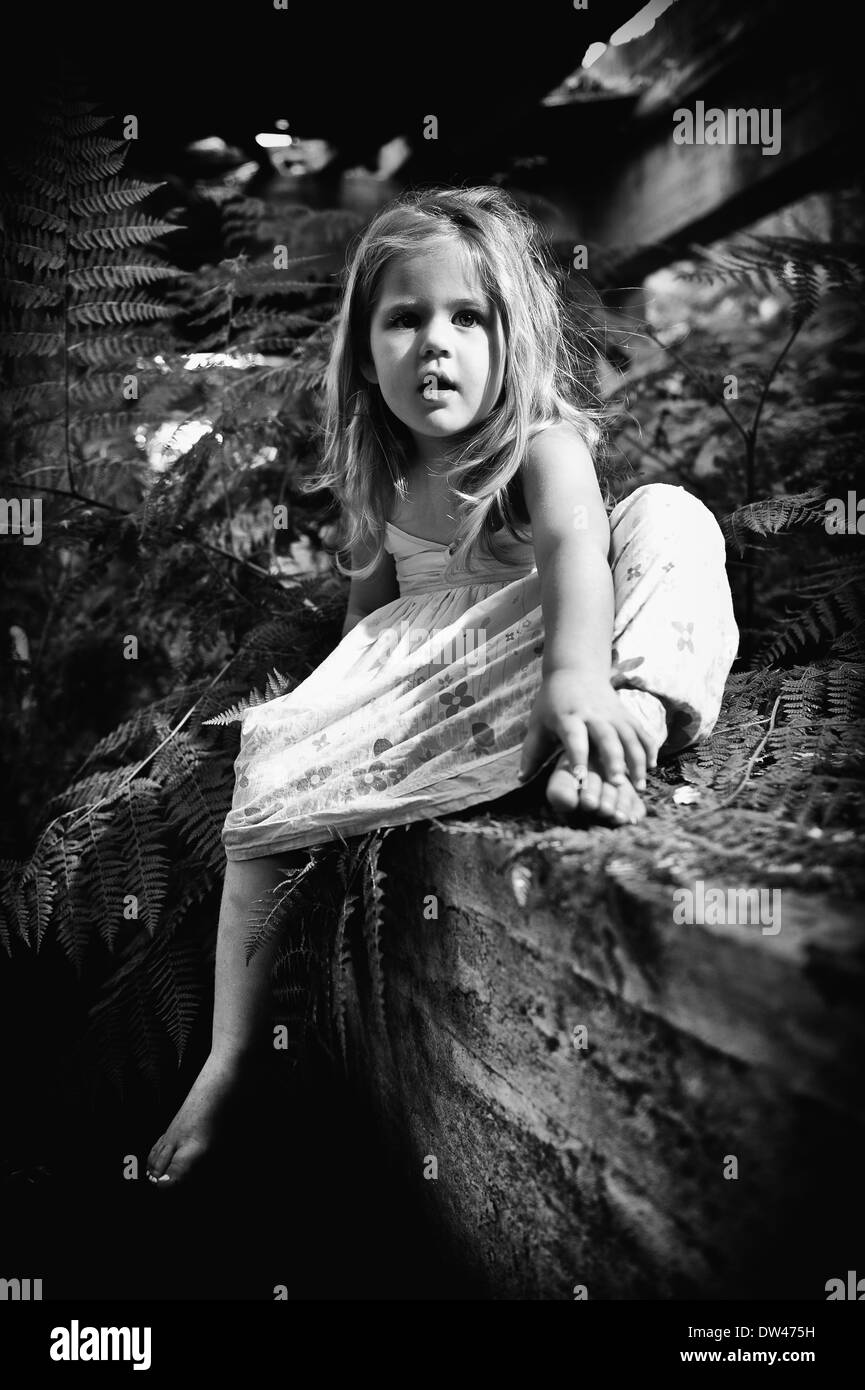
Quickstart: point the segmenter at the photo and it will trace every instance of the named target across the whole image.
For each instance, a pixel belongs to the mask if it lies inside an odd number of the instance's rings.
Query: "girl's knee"
[[[682,486],[664,483],[643,484],[631,493],[613,510],[610,519],[612,537],[621,543],[625,535],[637,530],[656,544],[667,540],[676,542],[681,546],[698,538],[700,546],[707,544],[724,547],[723,535],[715,518],[707,506]]]

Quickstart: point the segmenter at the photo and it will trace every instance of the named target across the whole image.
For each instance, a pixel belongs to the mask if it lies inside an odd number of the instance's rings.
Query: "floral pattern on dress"
[[[445,716],[450,717],[458,713],[461,709],[475,704],[474,698],[466,693],[468,689],[468,681],[461,681],[454,689],[439,696],[439,702],[445,705]]]
[[[366,617],[303,682],[290,691],[247,711],[242,722],[233,801],[222,832],[228,859],[247,859],[361,834],[377,827],[406,824],[482,804],[517,788],[521,748],[541,681],[545,641],[539,577],[532,561],[515,560],[516,578],[478,576],[462,584],[436,583],[436,567],[448,559],[402,532],[394,540],[400,597]],[[725,542],[711,514],[681,489],[654,485],[639,489],[612,512],[610,559],[615,595],[612,683],[638,688],[654,713],[662,702],[673,748],[705,735],[714,724],[738,639],[724,572]],[[447,635],[450,645],[393,653],[392,633],[419,630]]]

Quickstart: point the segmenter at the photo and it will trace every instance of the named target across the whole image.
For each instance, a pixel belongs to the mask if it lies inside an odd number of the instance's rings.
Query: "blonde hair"
[[[508,485],[517,473],[532,435],[556,423],[569,422],[596,458],[604,437],[604,411],[578,401],[589,394],[584,382],[584,358],[563,306],[540,227],[505,193],[496,187],[410,191],[377,213],[350,252],[325,385],[324,449],[320,471],[302,487],[304,492],[330,488],[342,503],[342,550],[364,541],[376,550],[369,564],[354,571],[336,559],[338,572],[366,579],[380,562],[394,490],[404,500],[412,435],[386,404],[377,385],[370,384],[360,371],[363,358],[369,359],[369,327],[383,275],[394,258],[424,249],[430,242],[455,237],[468,254],[470,264],[500,314],[505,342],[504,390],[486,419],[478,423],[446,472],[446,481],[458,498],[455,548],[447,570],[470,569],[475,542],[501,561],[495,533],[505,526],[518,541],[530,539],[530,523],[519,517]]]

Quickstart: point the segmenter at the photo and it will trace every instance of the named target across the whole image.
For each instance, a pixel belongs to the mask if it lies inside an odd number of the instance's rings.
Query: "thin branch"
[[[748,431],[755,442],[758,423],[773,380],[783,359],[789,350],[799,333],[803,325],[800,323],[795,325],[789,337],[769,370]]]
[[[196,536],[190,536],[178,524],[167,528],[183,539],[232,561],[265,578],[272,579],[270,572],[220,546]],[[77,492],[54,488],[47,485],[32,484],[37,490],[68,498],[86,506],[102,509],[124,518],[133,518],[135,514],[115,505],[91,498]],[[13,483],[21,481],[13,479]]]
[[[722,408],[741,435],[747,447],[749,437],[748,432],[727,405],[722,397],[717,397],[695,369],[678,353],[674,347],[664,344],[655,334],[654,330],[650,326],[647,331],[650,337],[662,348],[671,355],[680,366],[697,384],[709,402]]]
[[[747,764],[743,776],[732,792],[713,807],[693,818],[688,824],[689,829],[701,820],[731,805],[749,779],[754,765],[761,754],[774,729],[777,714],[781,701],[781,695],[778,695],[773,705],[767,730],[758,743]]]
[[[136,765],[119,787],[109,794],[85,808],[85,813],[78,822],[68,827],[68,833],[72,833],[96,810],[115,801],[153,758],[171,741],[189,719],[203,699],[220,680],[228,669],[237,658],[236,652],[223,666],[194,702],[187,712],[155,748]],[[83,808],[77,807],[54,818],[41,834],[31,855],[31,860],[35,857],[43,841],[52,829],[66,819],[79,813]]]

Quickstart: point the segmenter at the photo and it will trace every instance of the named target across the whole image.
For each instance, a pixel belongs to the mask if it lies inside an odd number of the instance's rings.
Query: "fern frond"
[[[386,1019],[382,944],[384,901],[382,886],[386,876],[379,866],[379,859],[382,842],[388,831],[372,831],[368,838],[364,849],[363,912],[363,934],[369,962],[374,1006],[377,1019],[382,1029],[386,1031]]]
[[[67,230],[68,220],[46,208],[22,202],[7,195],[0,202],[0,207],[5,207],[12,218],[21,222],[29,227],[42,228],[62,234]]]
[[[825,593],[817,598],[803,611],[790,618],[773,638],[757,655],[756,663],[762,665],[775,665],[811,644],[820,644],[828,638],[836,639],[842,630],[849,636],[861,633],[865,624],[865,592],[852,580],[833,592]]]
[[[53,828],[44,838],[40,847],[45,869],[57,889],[53,914],[54,930],[60,945],[80,980],[83,972],[84,959],[90,935],[80,914],[75,911],[75,878],[80,856],[75,851],[74,837],[67,837],[60,828]]]
[[[75,324],[90,324],[105,327],[169,318],[174,316],[177,311],[169,307],[148,301],[127,299],[120,301],[95,301],[71,304],[68,309],[69,321]]]
[[[150,218],[146,218],[138,223],[122,223],[113,225],[79,229],[70,234],[69,245],[77,249],[96,249],[125,250],[181,230],[178,225]]]
[[[0,296],[13,304],[26,308],[37,308],[46,306],[63,304],[63,296],[61,292],[49,286],[39,286],[31,283],[4,277],[0,282]]]
[[[775,497],[747,504],[720,519],[719,524],[726,540],[738,547],[740,554],[744,554],[749,543],[747,533],[755,534],[764,537],[786,530],[794,525],[807,522],[823,525],[825,521],[825,511],[816,505],[822,501],[822,494],[815,489],[804,493]]]
[[[63,335],[58,333],[12,332],[0,334],[0,352],[8,356],[22,357],[30,353],[40,356],[52,356],[63,350],[64,342]]]
[[[8,955],[12,955],[12,938],[16,935],[23,940],[28,940],[20,908],[19,885],[25,865],[19,861],[3,860],[0,864],[0,939]]]
[[[52,878],[49,865],[41,855],[32,859],[26,864],[19,884],[19,901],[23,902],[26,911],[25,928],[28,942],[38,952],[51,917],[55,898],[58,891],[58,885]]]
[[[268,675],[264,694],[255,688],[243,699],[217,715],[201,721],[203,725],[225,726],[240,721],[248,710],[266,703],[287,693],[294,688],[297,683],[292,677],[284,675],[275,668]]]
[[[101,264],[69,269],[69,284],[74,290],[110,289],[124,288],[135,289],[163,280],[182,277],[185,273],[172,267],[146,263],[127,263],[118,265],[108,264]]]
[[[209,868],[216,870],[224,865],[224,852],[221,839],[221,828],[229,807],[221,794],[227,782],[224,753],[204,750],[196,744],[192,735],[182,730],[172,736],[151,766],[151,777],[161,785],[166,799],[167,823],[178,832]],[[165,735],[161,723],[157,730],[160,739]]]
[[[95,185],[89,190],[81,187],[69,202],[70,211],[81,216],[93,216],[105,212],[121,211],[141,201],[161,187],[165,186],[164,181],[153,183],[137,181],[114,181],[110,184]]]
[[[299,867],[288,871],[285,878],[277,888],[261,902],[257,903],[249,915],[252,925],[244,940],[247,963],[272,937],[281,927],[284,919],[286,905],[299,889],[301,885],[318,864],[319,856],[314,847],[309,853],[306,863]],[[267,906],[269,896],[275,899],[272,906]]]
[[[334,984],[332,1014],[344,1067],[347,1065],[347,1027],[346,1023],[347,1001],[347,988],[351,970],[351,945],[347,927],[358,900],[358,896],[345,890],[336,924],[333,952],[332,969]]]
[[[148,932],[152,937],[156,932],[168,877],[168,863],[161,840],[162,820],[158,809],[159,785],[149,778],[139,777],[124,787],[120,802],[122,817],[118,831],[124,843],[133,876],[127,885],[124,898],[132,892],[137,899],[137,920],[143,920]]]
[[[155,1012],[162,1021],[175,1048],[178,1063],[182,1062],[190,1034],[200,1006],[203,991],[198,953],[191,943],[169,938],[163,931],[151,942],[143,959],[143,966]]]
[[[63,252],[55,248],[50,248],[42,246],[33,241],[24,243],[19,241],[9,248],[15,261],[20,264],[30,265],[40,270],[59,270],[63,268],[66,262]]]
[[[70,343],[68,351],[71,358],[77,363],[100,368],[105,368],[120,362],[134,363],[137,357],[152,358],[164,345],[164,339],[155,337],[141,337],[99,336],[93,335],[77,342]]]

